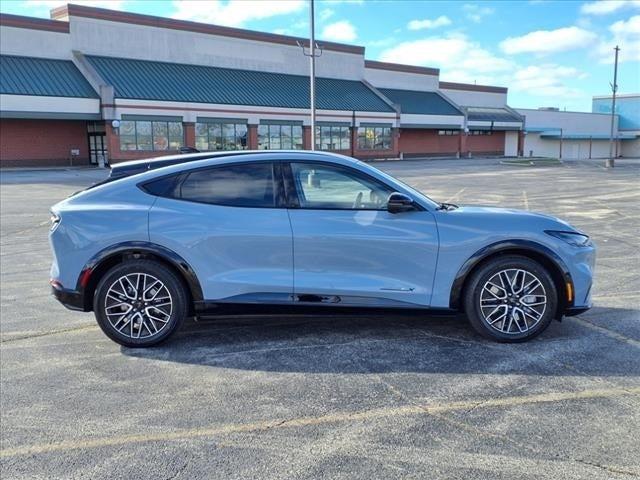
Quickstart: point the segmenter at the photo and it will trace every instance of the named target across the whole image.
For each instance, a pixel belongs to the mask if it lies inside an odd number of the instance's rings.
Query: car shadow
[[[474,333],[463,316],[428,316],[412,314],[395,314],[391,316],[376,316],[362,314],[326,316],[292,315],[234,316],[196,322],[187,322],[173,338],[160,346],[146,349],[121,348],[124,354],[133,357],[222,368],[261,371],[311,373],[386,373],[397,372],[466,374],[470,373],[543,375],[640,376],[640,362],[636,345],[623,342],[594,328],[590,328],[580,320],[566,319],[561,322],[553,321],[544,333],[532,341],[516,344],[501,344],[486,340]],[[637,310],[606,308],[593,308],[589,322],[597,322],[599,318],[631,319],[638,314]]]

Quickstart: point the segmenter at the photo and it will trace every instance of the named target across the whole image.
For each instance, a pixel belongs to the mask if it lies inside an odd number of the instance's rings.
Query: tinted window
[[[247,164],[222,166],[204,170],[199,170],[188,174],[180,189],[181,199],[221,205],[245,207],[275,207],[273,165],[266,163],[249,163]]]
[[[173,175],[166,177],[162,178],[147,183],[143,185],[143,189],[148,193],[152,195],[167,197],[175,196],[175,191],[178,184],[178,180],[181,175]]]
[[[388,197],[393,191],[383,184],[367,177],[354,170],[344,168],[314,164],[292,163],[291,168],[300,202],[300,208],[354,209],[359,210],[385,210]]]

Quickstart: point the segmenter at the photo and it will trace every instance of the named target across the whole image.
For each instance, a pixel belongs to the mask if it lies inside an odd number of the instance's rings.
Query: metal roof
[[[401,113],[414,114],[437,115],[454,115],[463,116],[462,112],[443,97],[435,92],[430,92],[384,88],[377,88],[381,93],[394,103],[400,105]]]
[[[473,121],[486,121],[509,122],[522,122],[522,118],[516,114],[504,108],[473,107],[468,107],[467,110],[468,116],[468,120]]]
[[[29,95],[63,97],[98,98],[97,94],[72,61],[18,56],[0,55],[0,93],[15,95]]]
[[[214,67],[96,56],[85,56],[106,82],[114,87],[116,98],[205,103],[293,108],[309,108],[309,78],[305,76]],[[349,110],[381,112],[393,112],[392,108],[363,83],[358,81],[323,78],[316,78],[316,104],[318,109],[337,110]]]

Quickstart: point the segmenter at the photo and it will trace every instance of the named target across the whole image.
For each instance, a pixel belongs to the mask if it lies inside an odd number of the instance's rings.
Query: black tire
[[[110,339],[124,346],[135,348],[154,346],[166,340],[180,327],[188,313],[188,294],[183,283],[172,270],[160,263],[150,260],[132,260],[114,266],[102,277],[96,289],[93,308],[99,326]],[[142,302],[124,296],[123,285],[127,286],[129,294],[137,297],[144,288],[141,284],[145,281],[148,290]],[[149,284],[155,280],[161,282],[154,285],[163,285],[155,290]],[[138,288],[138,293],[134,293],[133,284],[128,284],[127,279],[132,280]],[[155,292],[162,296],[145,303]],[[123,313],[122,320],[118,309],[134,312],[133,314]],[[110,288],[112,295],[107,298]],[[136,278],[142,279],[138,285]],[[119,279],[124,278],[123,282],[119,284]],[[135,338],[136,332],[140,338]],[[118,298],[113,297],[114,292]],[[123,300],[118,304],[118,299]],[[166,305],[167,300],[171,305]],[[120,290],[123,294],[119,295]]]
[[[509,255],[490,259],[473,272],[465,288],[463,300],[466,314],[473,328],[484,337],[498,342],[513,343],[528,341],[543,332],[555,316],[558,305],[557,291],[553,280],[547,269],[532,259],[516,255]],[[481,308],[481,300],[483,293],[483,288],[497,273],[511,269],[524,271],[533,276],[541,283],[543,290],[539,289],[534,292],[546,294],[546,306],[537,308],[537,312],[532,311],[531,307],[524,307],[518,303],[517,295],[506,300],[492,300],[498,304],[505,303],[493,316],[486,313],[493,311],[493,304]],[[507,323],[511,309],[520,308],[515,325]],[[489,289],[494,289],[498,296],[508,296],[509,291],[496,290],[490,284]],[[490,321],[506,314],[502,312],[508,312],[504,320],[497,321],[494,326],[490,325]],[[534,317],[524,316],[524,320],[520,315],[522,308],[535,315]],[[525,301],[529,302],[535,295],[523,295]],[[488,302],[492,302],[491,296],[486,293],[483,298],[489,298]],[[538,302],[537,298],[531,303]],[[485,315],[490,319],[486,320]]]

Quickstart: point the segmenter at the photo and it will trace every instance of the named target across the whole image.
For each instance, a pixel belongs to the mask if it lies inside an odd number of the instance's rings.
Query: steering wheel
[[[353,204],[353,209],[357,209],[361,207],[363,194],[362,192],[359,192]]]

